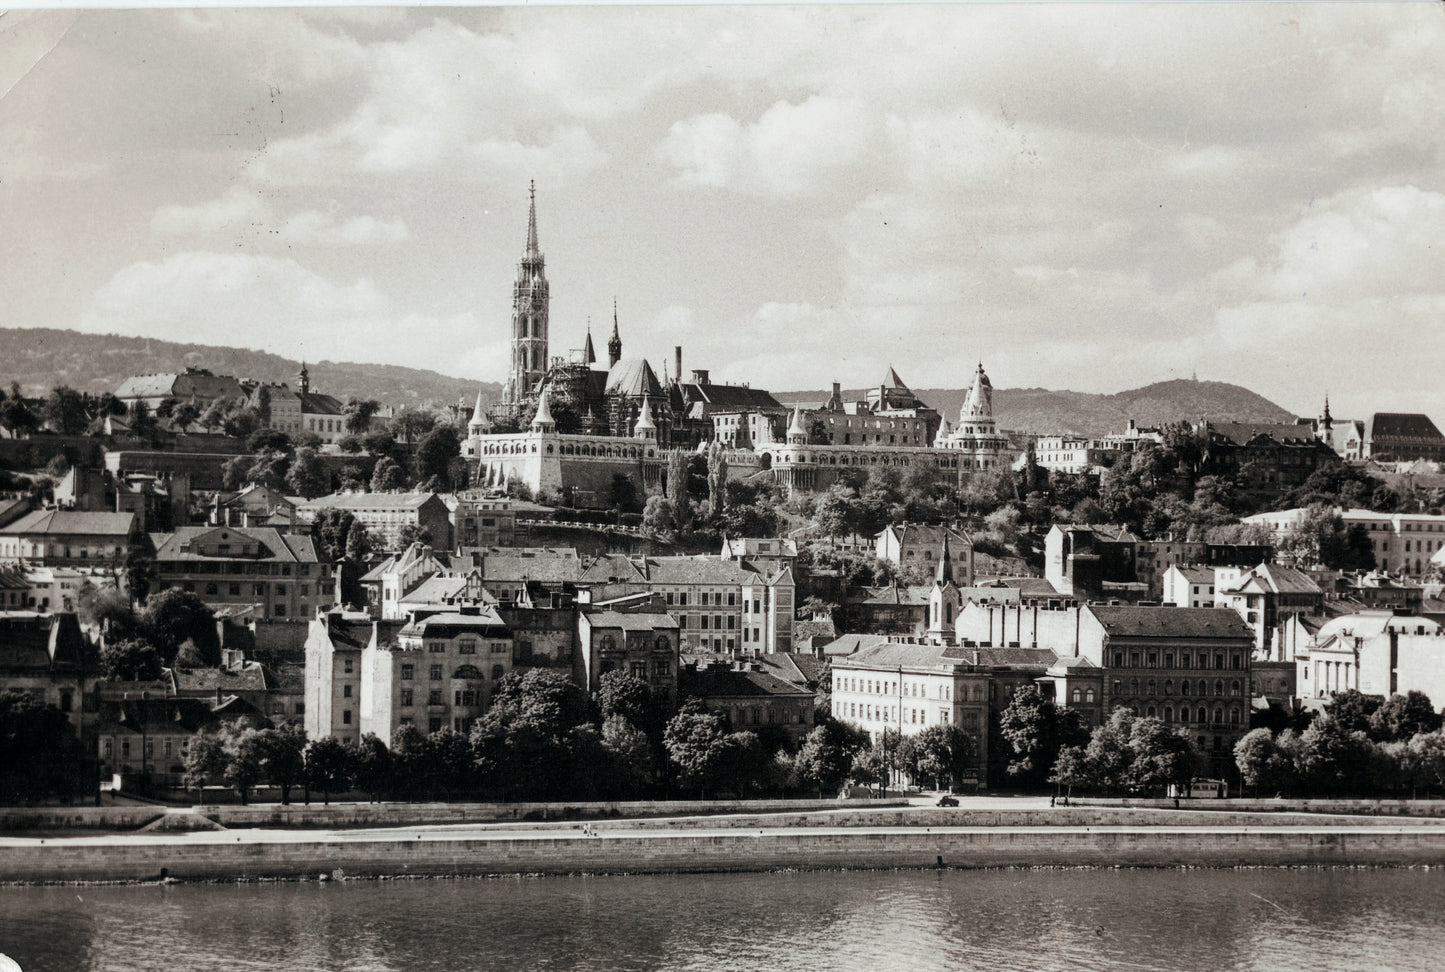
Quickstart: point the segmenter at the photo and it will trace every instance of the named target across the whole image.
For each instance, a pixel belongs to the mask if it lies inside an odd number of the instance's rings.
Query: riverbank
[[[922,826],[664,830],[655,828],[488,829],[427,828],[327,832],[259,831],[51,838],[0,837],[0,882],[299,879],[340,874],[355,877],[590,873],[635,874],[826,869],[956,868],[1125,866],[1129,867],[1360,866],[1445,865],[1445,827],[1373,823],[1348,825],[1154,826]]]

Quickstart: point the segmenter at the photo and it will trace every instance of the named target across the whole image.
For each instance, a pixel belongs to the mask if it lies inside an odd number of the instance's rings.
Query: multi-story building
[[[1445,630],[1436,620],[1418,616],[1403,616],[1385,611],[1371,611],[1335,618],[1323,625],[1306,649],[1296,651],[1293,659],[1297,673],[1297,691],[1300,698],[1327,700],[1335,694],[1353,689],[1368,695],[1386,696],[1418,689],[1434,700],[1445,699]]]
[[[1257,497],[1278,496],[1303,483],[1317,470],[1337,465],[1341,459],[1334,450],[1314,435],[1307,426],[1206,421],[1195,425],[1205,444],[1203,467],[1204,474],[1229,476],[1235,479],[1243,490]]]
[[[1380,513],[1361,509],[1337,510],[1345,528],[1360,527],[1369,539],[1377,568],[1395,574],[1418,576],[1430,570],[1432,557],[1445,547],[1445,516],[1428,514]],[[1304,507],[1287,510],[1262,513],[1243,518],[1243,523],[1263,525],[1281,540],[1297,529],[1309,513]]]
[[[1261,660],[1283,660],[1276,646],[1276,631],[1281,622],[1294,615],[1316,615],[1322,612],[1325,598],[1322,589],[1305,573],[1293,568],[1269,564],[1261,564],[1249,570],[1227,567],[1215,567],[1215,606],[1234,609],[1254,632],[1257,657]]]
[[[961,649],[935,645],[890,642],[863,649],[849,656],[836,658],[832,666],[832,716],[865,730],[876,743],[888,728],[911,737],[934,725],[957,725],[977,742],[978,754],[974,780],[955,781],[955,784],[985,786],[989,734],[988,674],[965,659]]]
[[[515,546],[517,541],[517,513],[510,498],[477,491],[468,491],[457,495],[457,505],[452,514],[454,549],[461,554],[475,553],[480,548]]]
[[[780,734],[796,743],[801,741],[813,727],[815,719],[815,692],[805,685],[783,679],[767,670],[758,662],[713,662],[701,665],[683,665],[679,680],[679,693],[683,699],[697,698],[710,710],[724,714],[732,730]]]
[[[972,539],[960,531],[947,526],[903,523],[886,526],[877,536],[875,554],[878,559],[902,568],[919,567],[931,575],[935,572],[941,550],[946,546],[953,560],[952,569],[957,583],[964,588],[974,586],[975,568]]]
[[[744,563],[711,556],[634,558],[612,555],[590,562],[578,580],[579,586],[606,588],[609,593],[654,593],[663,596],[666,611],[677,619],[683,640],[690,651],[709,651],[754,655],[791,651],[795,588],[792,571],[785,567],[769,573]]]
[[[1215,606],[1215,569],[1197,566],[1169,566],[1164,575],[1162,600],[1165,604],[1180,607],[1202,608]]]
[[[450,510],[437,494],[428,492],[342,492],[307,500],[297,506],[298,512],[311,519],[328,508],[348,511],[366,528],[376,546],[384,550],[398,550],[402,545],[402,530],[407,527],[426,530],[430,535],[430,544],[437,549],[451,549]]]
[[[217,400],[240,402],[247,397],[240,382],[234,377],[214,374],[204,369],[188,368],[180,373],[141,375],[128,378],[117,387],[115,395],[129,406],[143,401],[153,413],[164,400],[170,399],[179,402],[194,402],[202,408]]]
[[[73,727],[79,732],[86,686],[98,674],[93,670],[86,672],[86,643],[75,614],[0,613],[0,691],[19,691],[30,695],[68,715]]]
[[[1139,716],[1161,718],[1168,726],[1186,731],[1220,776],[1233,775],[1233,746],[1249,729],[1249,690],[1254,633],[1234,611],[1221,608],[1194,608],[1088,605],[1080,608],[1079,654],[1102,669],[1102,710],[1106,714],[1123,705]]]
[[[304,713],[307,739],[334,737],[344,742],[359,743],[362,734],[361,689],[363,681],[362,657],[365,650],[377,651],[380,646],[393,645],[405,621],[377,621],[364,614],[330,611],[311,621],[305,648],[306,655]]]
[[[0,561],[18,561],[36,565],[77,567],[98,566],[117,568],[123,565],[127,556],[143,539],[139,517],[134,513],[83,512],[63,510],[36,510],[0,528]]]
[[[1368,422],[1365,434],[1363,457],[1380,462],[1427,460],[1432,461],[1445,461],[1445,437],[1426,414],[1415,413],[1374,413]]]
[[[744,562],[759,570],[770,571],[793,566],[797,557],[797,541],[785,538],[724,538],[719,556],[723,559]]]
[[[573,679],[590,694],[598,690],[601,676],[611,671],[622,671],[648,682],[656,699],[669,711],[676,707],[681,638],[677,620],[664,610],[659,597],[629,598],[620,603],[608,603],[578,609],[578,649],[573,667]]]
[[[176,588],[194,593],[211,606],[254,605],[259,619],[307,619],[333,605],[332,566],[319,558],[311,537],[263,527],[246,529],[224,526],[193,526],[150,537],[155,550],[155,574],[159,588]]]
[[[469,733],[472,723],[487,710],[500,680],[512,670],[513,640],[510,631],[494,611],[484,611],[474,614],[444,613],[413,620],[399,629],[394,640],[373,639],[361,652],[360,709],[361,733],[374,733],[389,745],[397,728],[411,723],[426,734],[448,727],[462,733]]]

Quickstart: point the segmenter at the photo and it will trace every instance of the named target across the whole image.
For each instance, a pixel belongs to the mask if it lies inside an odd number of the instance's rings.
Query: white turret
[[[975,420],[993,417],[992,406],[992,386],[980,361],[975,375],[973,384],[969,391],[960,411],[960,423]]]
[[[633,436],[637,438],[651,439],[655,440],[657,436],[657,427],[654,422],[649,397],[645,395],[639,416],[634,426]]]
[[[531,425],[532,431],[548,433],[556,431],[556,424],[550,410],[549,398],[550,394],[550,387],[544,387],[539,397],[536,414]]]
[[[485,434],[489,427],[483,405],[483,392],[479,389],[474,410],[468,425],[468,434],[474,436]]]
[[[791,422],[786,434],[787,445],[804,445],[807,441],[807,433],[803,426],[802,411],[801,406],[795,406]]]

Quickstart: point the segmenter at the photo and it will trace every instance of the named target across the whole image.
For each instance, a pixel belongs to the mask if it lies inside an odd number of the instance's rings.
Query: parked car
[[[948,795],[944,795],[938,800],[936,805],[940,807],[958,807],[958,801],[955,797]]]

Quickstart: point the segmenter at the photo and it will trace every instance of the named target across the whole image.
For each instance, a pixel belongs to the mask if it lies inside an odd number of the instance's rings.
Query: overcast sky
[[[260,348],[307,359],[393,362],[497,382],[505,375],[511,279],[525,239],[528,179],[536,179],[539,231],[552,285],[552,353],[581,346],[587,322],[605,339],[616,297],[626,353],[663,364],[682,343],[685,367],[774,389],[874,384],[890,362],[912,387],[961,386],[981,358],[996,385],[1112,392],[1190,374],[1243,384],[1302,414],[1315,414],[1327,390],[1336,416],[1363,417],[1375,410],[1425,411],[1445,421],[1445,5],[1440,3],[1228,4],[401,9],[8,12],[0,22],[0,325],[57,327]]]

